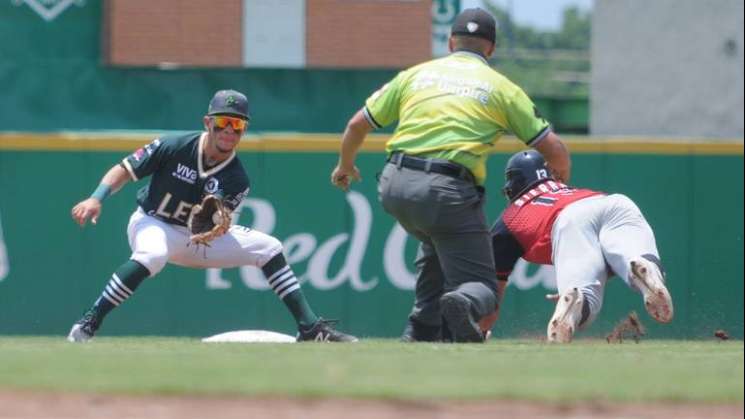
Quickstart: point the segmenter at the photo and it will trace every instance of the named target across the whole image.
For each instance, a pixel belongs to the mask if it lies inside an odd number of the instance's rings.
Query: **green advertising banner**
[[[414,272],[412,264],[417,245],[377,203],[376,178],[385,161],[376,139],[357,160],[364,180],[346,194],[330,186],[329,174],[336,161],[336,137],[324,142],[311,135],[294,138],[244,139],[239,155],[252,180],[252,191],[240,208],[239,223],[273,235],[284,242],[285,252],[318,314],[341,320],[341,328],[361,336],[398,336],[413,300]],[[652,337],[707,337],[720,327],[735,337],[743,337],[743,144],[619,144],[573,142],[573,184],[628,195],[639,205],[656,233],[659,250],[669,274],[668,281],[677,313],[671,325],[657,326],[645,312],[640,298],[616,279],[608,284],[602,314],[586,335],[603,336],[628,312],[636,309]],[[136,185],[129,185],[107,201],[98,225],[81,229],[70,219],[70,207],[90,194],[104,172],[149,137],[97,139],[84,135],[0,137],[0,334],[65,334],[70,326],[98,296],[114,269],[130,256],[125,229],[134,207]],[[102,329],[104,335],[171,335],[204,336],[230,330],[257,329],[294,333],[292,318],[255,268],[197,271],[169,265],[158,277],[146,280],[133,297],[110,315]],[[494,330],[495,336],[542,336],[553,308],[543,297],[555,287],[551,268],[520,264],[510,280],[501,317]],[[505,202],[499,195],[502,167],[516,144],[497,148],[489,163],[487,214],[494,221]]]

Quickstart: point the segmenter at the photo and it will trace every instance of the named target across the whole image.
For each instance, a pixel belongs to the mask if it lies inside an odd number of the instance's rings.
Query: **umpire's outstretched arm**
[[[535,146],[536,150],[541,153],[557,180],[565,183],[569,181],[571,173],[571,161],[569,152],[566,146],[557,134],[551,132]]]
[[[359,181],[360,177],[359,171],[355,165],[356,156],[359,149],[367,135],[373,128],[367,121],[361,109],[349,121],[343,135],[340,152],[339,161],[331,176],[331,183],[336,186],[347,191],[352,180]]]

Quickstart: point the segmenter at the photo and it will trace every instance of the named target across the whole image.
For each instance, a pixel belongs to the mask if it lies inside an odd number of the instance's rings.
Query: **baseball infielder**
[[[150,182],[139,190],[137,196],[138,207],[130,218],[127,232],[132,256],[114,272],[98,299],[69,332],[68,340],[75,342],[88,341],[93,337],[107,314],[130,297],[145,278],[155,276],[168,263],[195,268],[227,268],[249,265],[261,268],[273,290],[294,316],[299,330],[296,340],[341,341],[356,341],[355,337],[336,331],[329,321],[318,318],[311,309],[292,270],[283,256],[281,242],[272,236],[238,225],[230,226],[229,213],[237,207],[249,190],[249,180],[235,150],[249,122],[248,104],[245,96],[237,91],[223,90],[216,93],[203,120],[205,131],[176,135],[166,135],[137,150],[108,171],[92,196],[74,206],[71,217],[83,227],[89,218],[96,224],[101,211],[102,201],[129,181],[135,181],[150,176]],[[216,196],[227,211],[224,229],[218,226],[225,220],[214,220],[218,227],[209,239],[198,239],[187,230],[187,220],[193,207],[202,202],[205,195]]]
[[[601,309],[606,281],[613,274],[617,275],[632,289],[641,292],[647,312],[657,321],[667,323],[673,319],[673,302],[665,284],[665,273],[660,261],[653,232],[638,208],[628,197],[618,194],[607,195],[601,192],[573,188],[555,180],[541,155],[534,151],[521,151],[510,158],[505,169],[506,183],[503,190],[510,203],[492,229],[492,241],[500,292],[502,296],[509,274],[520,257],[534,264],[554,264],[559,295],[555,310],[547,328],[547,339],[551,342],[570,342],[575,332],[590,325]],[[495,312],[480,322],[483,331],[489,331],[499,315]]]

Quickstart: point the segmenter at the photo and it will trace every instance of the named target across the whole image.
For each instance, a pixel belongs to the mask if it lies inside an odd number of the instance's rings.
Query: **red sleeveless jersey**
[[[530,262],[540,264],[552,264],[552,255],[551,232],[556,218],[567,205],[582,199],[602,194],[604,193],[587,189],[575,189],[559,182],[548,180],[537,185],[513,201],[505,210],[501,218],[504,225],[514,237],[524,252],[522,258]]]

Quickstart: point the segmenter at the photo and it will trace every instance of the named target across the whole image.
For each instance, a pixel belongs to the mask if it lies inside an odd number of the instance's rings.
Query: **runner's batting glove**
[[[230,213],[225,207],[222,201],[215,195],[209,194],[204,197],[201,203],[194,206],[189,215],[187,223],[187,227],[191,235],[190,239],[191,243],[198,244],[209,245],[210,242],[226,233],[230,227],[231,221]]]

